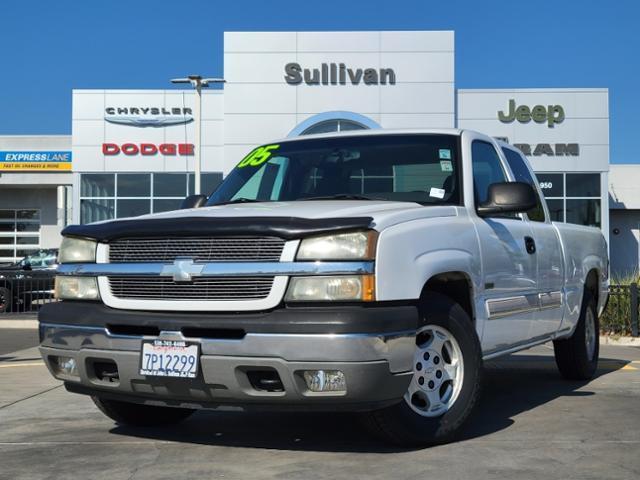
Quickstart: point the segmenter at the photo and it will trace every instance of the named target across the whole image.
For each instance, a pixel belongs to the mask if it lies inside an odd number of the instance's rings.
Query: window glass
[[[178,210],[183,200],[184,199],[153,199],[153,212],[155,213],[167,211]]]
[[[18,235],[16,238],[16,244],[21,245],[38,245],[39,243],[39,236],[22,236]]]
[[[211,194],[219,185],[222,181],[223,178],[222,173],[201,173],[201,192],[207,195]],[[188,195],[192,195],[195,190],[194,186],[195,182],[194,178],[194,174],[189,174],[188,185]]]
[[[115,201],[111,199],[82,199],[80,203],[80,222],[84,224],[111,219],[115,218]]]
[[[16,215],[16,211],[14,210],[0,210],[0,221],[5,220],[9,220],[13,221],[14,220]]]
[[[15,241],[15,237],[13,235],[11,236],[0,236],[0,245],[13,245]]]
[[[117,199],[117,218],[122,218],[133,217],[142,215],[150,213],[150,199]]]
[[[81,177],[81,197],[110,197],[115,195],[115,174],[83,174]]]
[[[585,174],[575,173],[566,173],[566,179],[567,197],[600,197],[600,174],[595,174],[589,173]]]
[[[310,198],[358,195],[367,195],[373,198],[394,201],[416,202],[424,204],[456,204],[460,203],[457,135],[419,135],[396,134],[372,136],[346,136],[320,139],[306,139],[293,142],[283,142],[274,149],[269,150],[273,156],[256,164],[240,162],[209,199],[208,206],[239,198],[286,201],[303,200]]]
[[[186,197],[187,193],[186,192],[187,187],[186,182],[186,175],[179,173],[157,173],[153,175],[153,187],[154,197]]]
[[[507,180],[497,153],[492,145],[486,142],[477,140],[472,142],[472,162],[474,187],[474,191],[476,206],[487,201],[489,184],[506,182]]]
[[[564,182],[562,173],[536,173],[536,176],[539,182],[540,187],[545,197],[564,197]]]
[[[566,222],[591,226],[600,227],[601,223],[601,208],[599,199],[566,199]]]
[[[148,174],[118,174],[117,179],[117,197],[149,197],[151,192],[150,190],[151,186],[150,180],[151,176]],[[119,213],[118,216],[122,216]]]
[[[519,153],[508,148],[502,148],[503,151],[516,181],[526,183],[530,185],[534,188],[536,196],[536,207],[526,212],[529,219],[533,221],[544,222],[545,218],[544,209],[536,188],[536,184],[527,167]]]
[[[547,201],[547,205],[549,212],[551,221],[555,221],[564,222],[564,200],[560,199],[550,199],[545,201]]]
[[[29,220],[38,221],[40,218],[40,214],[39,210],[17,210],[16,212],[16,216],[18,220]]]

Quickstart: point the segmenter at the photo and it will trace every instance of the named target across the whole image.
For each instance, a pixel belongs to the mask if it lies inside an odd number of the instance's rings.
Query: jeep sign
[[[516,103],[514,99],[509,99],[508,114],[503,111],[498,111],[498,119],[504,123],[510,123],[516,120],[521,123],[527,123],[532,119],[537,123],[547,123],[549,128],[553,128],[556,123],[562,123],[565,118],[565,113],[562,105],[549,105],[545,107],[544,105],[537,105],[532,108],[525,105],[521,105],[516,107]]]

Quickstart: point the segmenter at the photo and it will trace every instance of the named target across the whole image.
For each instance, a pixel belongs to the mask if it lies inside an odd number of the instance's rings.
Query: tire
[[[94,396],[92,396],[92,400],[101,412],[113,420],[118,424],[122,425],[144,427],[156,427],[170,425],[178,423],[188,418],[195,410],[183,408],[178,408],[146,405],[106,399]]]
[[[482,353],[480,343],[471,320],[463,308],[448,297],[438,293],[428,293],[423,300],[424,309],[423,324],[416,337],[416,349],[414,371],[407,393],[401,402],[389,407],[364,414],[365,425],[376,435],[395,444],[405,446],[417,446],[446,443],[453,440],[461,431],[465,422],[471,415],[479,399],[483,374]],[[429,399],[436,394],[445,398],[449,390],[448,401],[439,409],[433,406]],[[453,341],[445,341],[441,350],[437,345],[436,338],[449,333],[457,345],[457,352]],[[459,382],[447,380],[442,375],[448,375],[454,363],[458,365],[456,377]],[[438,350],[443,357],[435,364]],[[438,378],[438,364],[442,370]],[[425,387],[431,391],[425,393]]]
[[[599,320],[597,316],[596,302],[592,295],[585,291],[583,302],[578,323],[571,337],[554,341],[554,350],[557,367],[564,378],[570,380],[588,380],[593,377],[597,369],[599,354]]]
[[[0,313],[3,313],[11,311],[13,300],[11,292],[12,291],[5,287],[0,287]]]

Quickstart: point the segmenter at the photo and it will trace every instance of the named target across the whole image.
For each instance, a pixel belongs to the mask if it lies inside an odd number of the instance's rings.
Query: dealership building
[[[246,153],[259,144],[281,138],[316,133],[362,129],[447,128],[470,128],[514,143],[528,156],[545,192],[554,220],[599,226],[609,236],[609,123],[608,90],[600,88],[457,89],[454,76],[455,53],[453,31],[384,31],[376,32],[227,32],[224,36],[224,88],[202,91],[202,190],[210,192]],[[56,235],[44,232],[70,221],[83,223],[175,209],[186,194],[193,193],[194,91],[193,90],[73,90],[72,133],[66,148],[33,138],[34,143],[12,144],[8,136],[0,140],[0,201],[13,206],[2,211],[8,219],[13,214],[15,242],[21,210],[39,211],[31,216],[41,222],[40,247],[56,245]],[[21,172],[19,160],[4,170],[2,154],[68,151],[68,169],[64,171],[42,167],[60,156],[32,162],[41,170]],[[33,191],[46,190],[47,194],[14,195],[10,192],[27,186]],[[1,236],[10,237],[9,220],[3,220]]]

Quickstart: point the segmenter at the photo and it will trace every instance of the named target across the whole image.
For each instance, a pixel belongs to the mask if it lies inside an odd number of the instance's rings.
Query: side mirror
[[[208,199],[207,195],[198,194],[196,195],[191,195],[186,197],[180,205],[180,209],[186,209],[197,208],[201,207],[205,205]]]
[[[32,270],[32,266],[30,262],[25,262],[22,267],[22,269],[26,271],[30,271]]]
[[[521,213],[533,209],[537,204],[537,196],[535,191],[531,185],[523,182],[506,182],[490,184],[488,190],[488,197],[486,201],[477,206],[477,213],[481,216],[497,215],[509,213]]]

